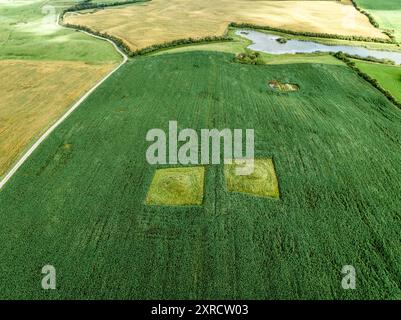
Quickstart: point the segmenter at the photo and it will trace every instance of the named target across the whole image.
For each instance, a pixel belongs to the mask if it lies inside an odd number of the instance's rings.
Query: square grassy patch
[[[152,181],[146,198],[145,203],[149,205],[167,205],[171,206],[188,205],[199,205],[203,203],[204,185],[204,167],[200,166],[196,167],[169,168],[156,170],[155,174]]]
[[[254,159],[254,170],[252,174],[248,175],[236,175],[236,168],[239,166],[244,166],[244,164],[236,164],[234,160],[232,164],[225,164],[224,170],[226,185],[229,192],[237,192],[249,194],[257,196],[276,198],[278,199],[280,195],[279,190],[278,182],[273,161],[269,158],[265,159]]]

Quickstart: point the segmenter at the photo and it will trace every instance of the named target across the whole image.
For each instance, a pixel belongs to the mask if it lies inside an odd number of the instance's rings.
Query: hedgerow
[[[352,58],[356,56],[351,56],[346,54],[342,52],[338,52],[334,54],[333,55],[333,56],[342,61],[349,67],[353,70],[361,77],[372,85],[386,96],[386,98],[398,107],[401,108],[401,102],[400,102],[387,90],[382,87],[377,80],[371,77],[367,74],[361,71],[356,65],[350,58]],[[359,57],[356,58],[360,59]]]
[[[132,51],[128,45],[121,39],[116,37],[109,34],[94,30],[86,26],[71,24],[67,23],[62,25],[66,27],[84,31],[103,38],[106,38],[112,41],[126,54],[131,57],[148,54],[149,53],[163,49],[175,47],[183,45],[205,43],[213,42],[230,41],[234,39],[225,35],[221,36],[209,36],[202,38],[194,38],[180,39],[169,42],[165,42],[160,44],[156,44],[145,48]]]
[[[134,50],[136,51],[131,51],[130,56],[135,56],[147,54],[152,52],[157,51],[162,49],[175,47],[183,45],[194,44],[213,42],[231,41],[234,39],[226,35],[222,35],[224,36],[209,36],[201,38],[189,38],[174,40],[170,42],[165,42],[160,44],[156,44],[142,49]]]
[[[230,23],[230,27],[240,28],[244,28],[257,29],[271,31],[280,32],[293,35],[302,36],[312,37],[327,38],[344,40],[355,41],[375,42],[382,43],[396,43],[392,38],[385,39],[372,37],[354,36],[349,36],[333,34],[322,33],[308,32],[304,32],[287,30],[275,27],[265,26],[256,25],[248,23],[235,23]]]
[[[129,56],[132,56],[132,52],[127,44],[121,39],[111,35],[110,34],[97,31],[85,26],[71,24],[67,23],[63,24],[64,27],[70,28],[79,30],[87,32],[96,36],[97,36],[108,39],[114,42],[116,45],[118,47],[126,54]]]
[[[395,63],[393,60],[385,59],[381,59],[370,56],[366,57],[362,57],[358,55],[355,55],[347,54],[348,57],[354,59],[362,60],[365,61],[378,63],[390,65],[395,65]]]
[[[369,20],[372,25],[377,28],[380,28],[379,24],[370,13],[366,11],[359,7],[355,0],[351,0],[352,3],[356,9],[357,10],[361,13],[365,15]],[[392,33],[388,30],[380,30],[389,37],[393,43],[395,43],[397,42],[395,37],[393,33]]]
[[[131,57],[147,54],[155,51],[184,45],[214,42],[229,41],[234,40],[226,34],[222,36],[209,36],[201,38],[188,38],[175,40],[158,44],[155,44],[145,48],[139,49],[133,51],[123,40],[109,34],[94,30],[86,26],[63,23],[64,13],[88,9],[109,7],[133,3],[151,1],[149,0],[136,0],[118,1],[111,3],[92,3],[91,0],[85,0],[72,7],[63,10],[60,16],[60,23],[67,27],[80,30],[111,40],[126,54]],[[313,37],[328,38],[346,40],[386,43],[394,43],[394,38],[385,39],[359,36],[347,36],[332,34],[320,33],[302,32],[287,30],[279,28],[267,26],[260,26],[247,23],[236,23],[232,22],[229,26],[239,28],[246,28],[266,30],[285,33],[295,35]]]
[[[149,0],[134,0],[118,1],[110,3],[94,3],[90,1],[92,0],[85,0],[71,7],[67,8],[63,10],[62,15],[63,15],[67,12],[73,12],[83,10],[94,9],[99,8],[101,9],[107,7],[117,6],[136,3],[151,1]]]
[[[191,38],[179,39],[167,42],[152,45],[148,47],[132,51],[128,45],[121,39],[107,33],[94,30],[86,26],[64,23],[63,20],[65,13],[78,11],[87,9],[100,8],[143,2],[149,1],[151,0],[135,0],[119,1],[111,3],[92,3],[91,0],[85,0],[72,7],[63,10],[60,16],[60,22],[66,27],[75,29],[87,32],[97,36],[111,40],[126,54],[130,57],[147,54],[159,50],[183,45],[204,43],[213,42],[229,41],[233,40],[232,38],[227,36],[227,32],[224,36],[209,36],[201,38]]]

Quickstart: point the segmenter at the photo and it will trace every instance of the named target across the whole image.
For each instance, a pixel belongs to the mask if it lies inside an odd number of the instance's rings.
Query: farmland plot
[[[398,253],[401,246],[399,209],[401,205],[400,111],[346,66],[333,64],[303,63],[252,66],[233,63],[234,55],[208,52],[186,52],[132,60],[110,78],[39,147],[0,193],[0,271],[0,298],[135,298],[139,299],[178,298],[249,298],[257,299],[289,298],[400,298],[401,257]],[[148,144],[145,138],[148,130],[154,128],[168,129],[168,120],[178,120],[179,128],[253,128],[255,132],[255,157],[273,159],[280,186],[280,200],[227,191],[223,165],[206,165],[203,205],[184,207],[168,207],[150,206],[144,203],[156,169],[170,166],[148,166],[145,156]],[[41,269],[46,263],[56,266],[58,289],[50,292],[40,289]],[[341,268],[350,263],[357,269],[358,290],[341,290]],[[270,78],[301,85],[302,90],[285,94],[268,89],[265,84]]]
[[[40,134],[44,132],[53,123],[82,95],[113,68],[121,58],[110,43],[89,36],[57,25],[57,11],[62,7],[73,5],[74,1],[53,0],[49,1],[36,0],[20,1],[3,0],[0,7],[0,90],[2,94],[0,98],[0,177],[4,176],[21,154],[33,144]]]
[[[401,102],[401,66],[396,66],[386,65],[364,61],[354,60],[358,68],[369,75],[373,78],[377,80],[382,87],[387,90],[397,99]]]
[[[373,0],[355,0],[361,8],[369,12],[379,24],[379,27],[384,30],[389,30],[393,33],[399,43],[401,40],[401,2],[398,0],[383,0],[379,1]]]
[[[9,60],[0,60],[0,78],[8,80],[0,82],[0,90],[2,94],[0,101],[0,177],[6,172],[28,146],[56,120],[82,95],[92,86],[94,81],[99,80],[112,69],[113,64],[88,65],[82,62]]]
[[[65,22],[77,25],[87,26],[94,30],[107,33],[125,40],[132,50],[141,49],[152,45],[184,38],[202,38],[208,36],[222,36],[230,22],[245,23],[264,25],[297,31],[384,38],[388,38],[371,25],[367,17],[357,11],[349,1],[263,1],[241,0],[205,0],[201,1],[193,0],[153,0],[149,2],[121,7],[108,8],[104,10],[95,10],[87,11],[82,14],[77,13],[66,15]]]

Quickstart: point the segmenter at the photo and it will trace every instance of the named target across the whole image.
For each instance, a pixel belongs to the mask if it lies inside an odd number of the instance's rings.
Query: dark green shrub
[[[246,50],[246,52],[237,54],[234,59],[234,62],[245,64],[257,65],[264,64],[263,60],[259,52],[252,51],[250,50]]]

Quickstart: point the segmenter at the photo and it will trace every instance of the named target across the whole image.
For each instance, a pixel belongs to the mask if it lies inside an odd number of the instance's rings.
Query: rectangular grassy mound
[[[149,205],[165,205],[169,206],[190,205],[201,205],[203,201],[204,187],[204,167],[201,166],[197,167],[192,167],[170,168],[156,170],[155,174],[152,181],[146,198],[145,203]]]
[[[272,159],[268,158],[264,159],[254,159],[254,170],[252,174],[248,175],[236,175],[236,168],[239,166],[243,166],[244,164],[235,163],[235,161],[231,164],[225,164],[224,168],[224,172],[227,190],[231,192],[235,192],[244,193],[257,196],[267,197],[279,199],[280,198],[278,181],[273,161]]]

